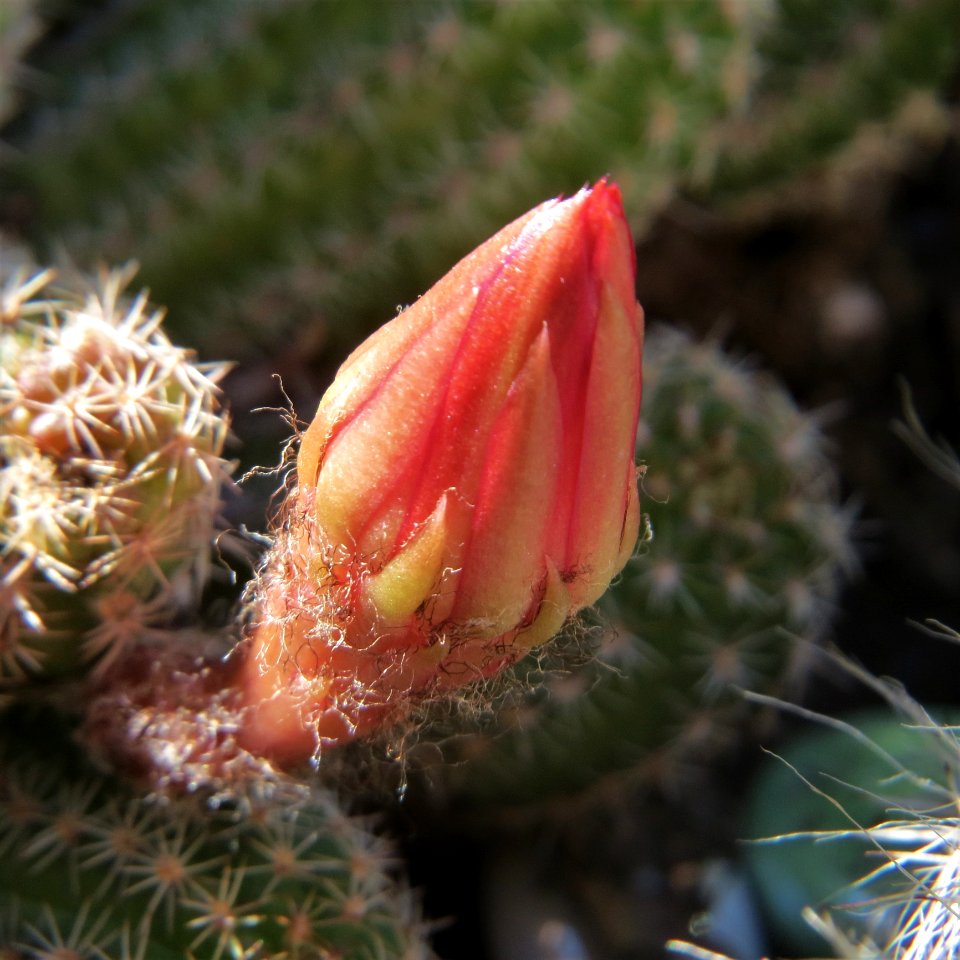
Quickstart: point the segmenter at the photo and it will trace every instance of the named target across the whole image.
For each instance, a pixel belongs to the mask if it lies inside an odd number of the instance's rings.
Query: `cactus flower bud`
[[[598,598],[633,551],[640,519],[633,451],[641,388],[642,312],[635,299],[635,254],[617,186],[604,181],[565,200],[548,201],[503,229],[454,267],[428,293],[363,343],[344,363],[300,442],[296,487],[285,506],[282,526],[261,575],[243,677],[249,707],[244,736],[251,747],[286,762],[304,759],[325,742],[341,742],[394,720],[412,703],[473,680],[490,677],[554,635],[568,618]]]

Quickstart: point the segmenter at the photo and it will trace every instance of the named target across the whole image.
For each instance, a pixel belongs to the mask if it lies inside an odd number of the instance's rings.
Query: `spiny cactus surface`
[[[630,770],[669,781],[692,765],[707,763],[732,735],[743,704],[739,689],[783,691],[800,678],[804,642],[816,639],[828,621],[840,569],[853,563],[849,513],[838,505],[836,481],[818,421],[800,412],[781,387],[725,355],[714,343],[695,343],[676,330],[651,329],[645,350],[645,384],[638,452],[647,469],[643,490],[653,532],[601,604],[605,620],[596,660],[583,671],[557,673],[535,699],[514,711],[511,730],[498,738],[470,741],[465,755],[477,755],[454,774],[458,789],[474,801],[526,802],[583,789],[604,774]]]
[[[144,293],[130,299],[125,292],[132,270],[105,273],[95,285],[57,288],[51,271],[34,273],[10,268],[0,279],[0,683],[14,688],[30,680],[106,669],[131,642],[165,641],[169,624],[191,603],[207,575],[222,488],[230,467],[221,455],[229,428],[216,385],[224,366],[195,364],[189,351],[173,346],[160,328],[162,312],[150,306]]]
[[[333,796],[316,788],[292,787],[290,797],[263,806],[209,805],[197,796],[160,804],[135,795],[120,783],[102,777],[32,719],[28,728],[21,717],[16,732],[22,739],[28,731],[45,736],[49,754],[42,761],[8,736],[0,783],[0,955],[26,960],[50,960],[54,957],[159,960],[233,960],[261,958],[321,960],[336,956],[348,960],[412,960],[430,955],[414,898],[392,875],[395,859],[388,842],[371,832],[367,823],[345,816]]]

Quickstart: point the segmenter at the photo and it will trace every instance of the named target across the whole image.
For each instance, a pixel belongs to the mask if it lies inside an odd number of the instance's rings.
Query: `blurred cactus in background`
[[[230,469],[222,454],[229,427],[216,386],[225,366],[196,364],[190,352],[172,345],[160,328],[163,312],[150,306],[144,293],[132,299],[125,292],[133,270],[106,272],[92,285],[78,280],[57,286],[52,272],[13,268],[11,253],[0,266],[0,684],[7,692],[33,680],[104,670],[132,643],[164,642],[177,615],[193,607],[209,571],[222,491]]]
[[[743,201],[746,195],[789,185],[790,180],[810,173],[843,156],[844,149],[883,124],[897,125],[899,113],[924,97],[937,97],[951,78],[957,63],[956,37],[960,31],[960,4],[955,0],[920,0],[916,3],[897,0],[848,0],[826,6],[801,0],[778,0],[764,5],[769,15],[764,29],[759,33],[756,50],[759,65],[752,109],[723,130],[717,158],[703,191],[719,201]],[[829,197],[806,196],[806,203],[824,202]]]
[[[470,761],[454,770],[455,788],[473,803],[524,803],[586,788],[614,771],[670,784],[692,767],[714,761],[743,719],[742,689],[796,694],[807,658],[804,650],[828,625],[842,574],[855,563],[850,535],[852,514],[838,503],[838,482],[819,421],[802,413],[776,381],[727,356],[714,342],[697,343],[674,329],[652,327],[646,342],[644,396],[637,456],[647,469],[641,493],[653,532],[601,602],[600,644],[595,662],[574,673],[562,669],[528,702],[509,713],[513,728],[499,738],[470,741],[458,747]]]
[[[81,261],[139,259],[145,281],[204,351],[223,352],[240,323],[250,344],[269,344],[311,322],[310,345],[331,338],[342,353],[382,320],[382,303],[407,303],[472,246],[545,196],[571,192],[607,173],[620,182],[636,230],[679,191],[729,198],[785,182],[826,161],[871,123],[889,121],[913,95],[938,88],[949,74],[960,17],[958,0],[852,0],[829,11],[794,2],[516,3],[435,2],[337,5],[309,0],[248,4],[145,1],[91,20],[81,37],[36,56],[45,84],[8,127],[5,204],[45,252],[56,242]]]
[[[76,258],[139,259],[145,281],[203,348],[220,350],[241,324],[250,343],[269,343],[308,320],[343,347],[356,342],[382,320],[383,304],[409,302],[477,242],[546,196],[569,193],[607,173],[617,176],[637,222],[665,201],[679,178],[705,167],[709,125],[744,103],[751,67],[752,7],[701,0],[691,3],[496,4],[455,2],[329,4],[310,0],[258,4],[146,2],[103,22],[70,50],[38,65],[50,82],[9,129],[13,160],[6,167],[8,205],[29,211],[30,235],[44,247],[57,240]]]

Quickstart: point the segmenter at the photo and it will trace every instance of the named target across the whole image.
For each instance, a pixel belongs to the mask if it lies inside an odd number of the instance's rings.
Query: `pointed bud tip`
[[[605,219],[626,221],[621,190],[617,184],[604,176],[593,184],[586,184],[575,194],[565,201],[562,196],[557,198],[560,203],[570,203],[581,207],[599,220]]]

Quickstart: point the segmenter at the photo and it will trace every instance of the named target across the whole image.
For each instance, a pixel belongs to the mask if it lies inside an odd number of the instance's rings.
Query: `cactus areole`
[[[466,257],[420,299],[369,338],[344,363],[300,442],[296,486],[284,506],[276,537],[253,592],[253,620],[241,670],[247,705],[243,737],[248,748],[289,764],[317,755],[324,744],[349,740],[396,721],[415,703],[494,674],[555,635],[568,618],[597,600],[633,551],[640,523],[634,449],[641,388],[642,311],[635,298],[635,255],[618,187],[603,180],[570,198],[548,201],[513,222]]]

